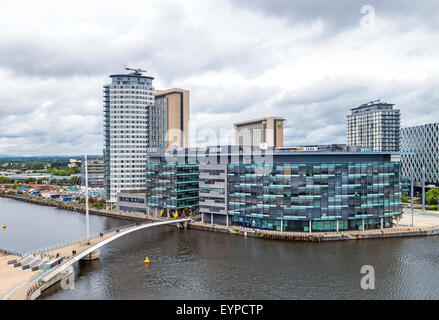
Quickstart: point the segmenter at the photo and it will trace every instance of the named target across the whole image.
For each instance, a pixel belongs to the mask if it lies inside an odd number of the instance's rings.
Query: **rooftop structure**
[[[266,146],[270,147],[279,146],[283,146],[284,141],[283,140],[284,135],[283,132],[283,123],[286,119],[279,117],[266,117],[264,118],[255,119],[238,122],[234,124],[234,144],[244,146]]]

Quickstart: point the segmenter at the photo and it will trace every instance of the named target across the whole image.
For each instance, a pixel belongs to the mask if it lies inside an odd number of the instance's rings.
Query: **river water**
[[[220,233],[195,230],[183,230],[170,226],[161,226],[135,232],[111,242],[101,250],[100,259],[92,262],[82,262],[76,267],[77,277],[74,290],[51,289],[46,292],[40,299],[439,299],[439,236],[413,238],[307,243],[256,239]],[[7,229],[0,232],[0,247],[21,252],[84,236],[85,224],[84,215],[72,212],[0,198],[0,224],[7,223]],[[132,222],[91,215],[90,226],[92,232],[97,232]],[[365,290],[361,288],[361,267],[369,264],[375,269],[375,290]],[[143,262],[146,256],[152,261],[147,265]]]

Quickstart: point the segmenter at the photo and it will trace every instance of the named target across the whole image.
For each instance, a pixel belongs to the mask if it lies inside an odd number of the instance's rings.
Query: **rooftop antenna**
[[[143,70],[139,68],[135,69],[134,68],[130,68],[124,65],[123,67],[127,70],[130,71],[134,71],[130,74],[135,75],[143,75],[141,74],[147,71],[145,70]]]

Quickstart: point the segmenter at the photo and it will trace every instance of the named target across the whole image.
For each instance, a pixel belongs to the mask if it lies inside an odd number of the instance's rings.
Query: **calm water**
[[[74,290],[50,290],[41,299],[435,299],[439,298],[439,237],[312,243],[286,242],[254,239],[195,230],[181,230],[174,227],[163,226],[139,231],[118,239],[101,249],[101,259],[91,262],[82,262],[77,266],[78,276]],[[28,249],[56,240],[63,240],[72,236],[82,236],[84,227],[84,216],[76,213],[28,204],[0,198],[0,224],[7,223],[9,228],[0,235],[0,247],[11,249]],[[361,275],[360,270],[363,265],[374,265],[376,275],[375,290],[363,290],[360,286]],[[107,229],[127,222],[91,215],[91,229],[97,231]],[[151,260],[148,266],[143,261],[146,256]]]

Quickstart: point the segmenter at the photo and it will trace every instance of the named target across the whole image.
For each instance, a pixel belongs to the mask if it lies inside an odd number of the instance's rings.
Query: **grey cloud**
[[[196,121],[197,127],[211,129],[215,131],[232,129],[233,122],[262,116],[277,115],[286,117],[285,144],[299,144],[345,142],[345,119],[349,109],[362,103],[382,97],[401,109],[403,126],[438,121],[439,79],[435,77],[434,44],[426,56],[433,64],[428,71],[421,63],[426,41],[411,43],[418,34],[424,39],[424,29],[409,37],[401,36],[401,41],[387,46],[391,53],[400,48],[397,66],[402,66],[405,61],[416,71],[427,74],[427,80],[399,81],[377,80],[386,77],[381,74],[374,78],[364,78],[360,73],[365,69],[326,71],[332,76],[318,77],[318,71],[307,77],[305,69],[297,68],[311,84],[297,88],[301,74],[292,75],[293,89],[288,88],[289,77],[281,72],[283,66],[290,70],[295,61],[307,63],[307,55],[315,53],[325,59],[324,51],[330,51],[325,63],[330,64],[337,48],[360,47],[365,43],[355,41],[356,33],[341,39],[335,38],[333,43],[308,37],[306,26],[320,19],[323,23],[325,36],[329,37],[339,32],[359,27],[361,18],[360,9],[363,4],[373,4],[377,14],[390,19],[396,25],[395,37],[401,34],[401,30],[424,26],[438,30],[434,17],[438,8],[436,1],[424,1],[415,7],[408,1],[370,1],[363,3],[355,1],[247,1],[231,1],[235,16],[231,17],[224,15],[221,23],[236,22],[238,27],[230,34],[210,30],[213,24],[199,24],[190,3],[167,3],[150,9],[159,11],[157,16],[148,19],[122,14],[117,16],[117,10],[110,5],[102,9],[102,16],[110,17],[104,22],[100,17],[81,17],[61,32],[44,32],[24,19],[20,23],[21,29],[11,24],[4,25],[0,34],[0,79],[4,82],[0,88],[0,153],[31,155],[40,154],[101,153],[103,144],[102,127],[102,85],[109,82],[108,75],[122,71],[122,64],[146,68],[155,79],[154,86],[158,88],[181,87],[191,91],[191,119]],[[266,31],[265,35],[247,33],[239,28],[240,17],[250,13],[252,23],[260,23]],[[370,59],[386,57],[387,37],[385,33],[377,46],[381,50],[376,57],[371,51]],[[97,24],[95,28],[77,30],[76,22],[82,20]],[[361,48],[352,52],[341,52],[348,59],[355,59]],[[206,10],[206,15],[231,13],[227,11]],[[51,21],[50,28],[57,29],[58,21]],[[283,31],[280,36],[271,30]],[[225,3],[218,2],[218,8]]]
[[[401,109],[402,124],[416,122],[418,125],[421,119],[418,112],[429,113],[426,117],[433,121],[439,120],[439,109],[437,112],[437,106],[439,102],[439,96],[432,88],[438,85],[438,79],[430,79],[430,85],[422,89],[422,83],[416,82],[379,81],[372,79],[357,77],[358,78],[342,79],[338,78],[322,80],[300,89],[285,93],[274,102],[274,110],[287,119],[285,136],[286,144],[335,143],[345,143],[345,129],[346,115],[350,112],[349,109],[369,101],[382,97],[384,101],[395,104],[395,108]]]
[[[439,3],[435,0],[426,0],[415,2],[408,0],[389,0],[385,1],[375,0],[362,1],[346,0],[329,1],[325,0],[273,0],[269,1],[261,0],[233,0],[231,3],[241,8],[246,8],[267,16],[271,16],[284,19],[290,24],[295,25],[319,20],[324,22],[327,34],[339,32],[360,27],[362,15],[360,9],[365,5],[373,5],[376,16],[380,15],[384,17],[401,20],[400,26],[404,28],[424,25],[428,27],[435,28],[439,25],[437,18],[437,14],[439,10]]]

